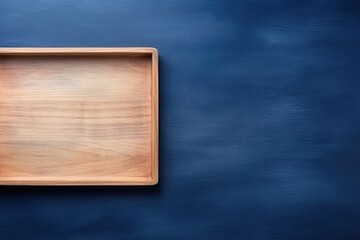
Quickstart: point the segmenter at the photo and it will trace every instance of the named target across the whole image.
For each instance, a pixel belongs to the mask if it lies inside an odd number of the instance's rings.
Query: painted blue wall
[[[58,0],[52,1],[0,0],[0,46],[152,46],[158,48],[161,56],[160,85],[161,94],[160,143],[161,177],[159,186],[146,188],[98,187],[90,188],[0,187],[0,239],[44,239],[105,240],[134,239],[180,239],[247,239],[251,240],[312,239],[360,239],[360,36],[360,3],[356,0],[320,1],[302,0],[234,1],[106,0]]]

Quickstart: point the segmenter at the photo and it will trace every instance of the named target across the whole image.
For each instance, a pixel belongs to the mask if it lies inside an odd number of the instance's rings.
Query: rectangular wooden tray
[[[155,185],[158,181],[158,54],[155,48],[0,48],[0,185]]]

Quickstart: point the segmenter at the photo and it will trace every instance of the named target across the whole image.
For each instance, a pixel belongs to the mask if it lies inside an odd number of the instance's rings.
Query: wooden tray
[[[158,54],[156,49],[150,48],[0,48],[0,184],[5,185],[155,185],[158,180]]]

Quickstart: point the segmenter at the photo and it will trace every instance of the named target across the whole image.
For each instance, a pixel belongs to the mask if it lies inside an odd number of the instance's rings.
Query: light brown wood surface
[[[0,48],[0,184],[5,185],[152,185],[158,182],[158,55],[156,49],[150,48]]]

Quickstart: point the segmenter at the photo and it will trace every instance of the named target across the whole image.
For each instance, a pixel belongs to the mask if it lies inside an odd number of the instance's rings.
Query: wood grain
[[[158,183],[158,52],[152,48],[0,48],[0,184],[33,185],[152,185]]]

